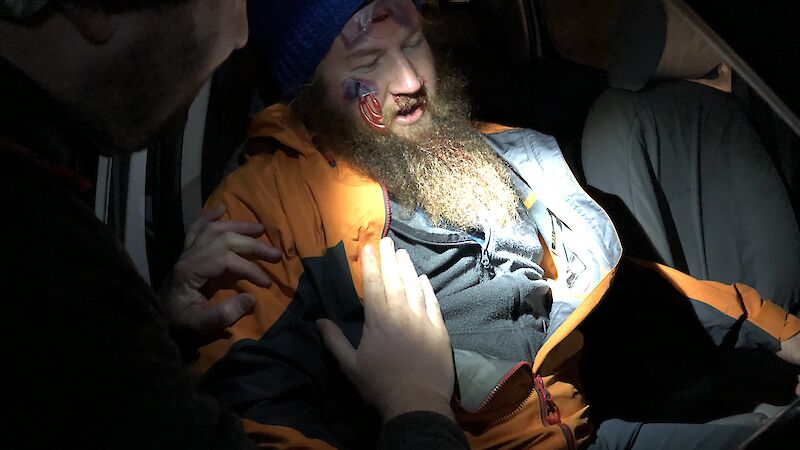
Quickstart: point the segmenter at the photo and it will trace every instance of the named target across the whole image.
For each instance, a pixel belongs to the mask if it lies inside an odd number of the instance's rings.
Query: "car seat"
[[[657,0],[630,2],[619,23],[609,75],[610,88],[597,99],[586,121],[582,142],[582,163],[587,183],[592,187],[618,198],[645,233],[659,260],[696,277],[728,283],[743,282],[754,287],[762,294],[796,313],[800,300],[800,231],[785,184],[739,102],[728,93],[688,80],[716,74],[722,59],[674,8]],[[628,255],[643,257],[642,246],[631,246],[626,240],[631,225],[616,217]]]

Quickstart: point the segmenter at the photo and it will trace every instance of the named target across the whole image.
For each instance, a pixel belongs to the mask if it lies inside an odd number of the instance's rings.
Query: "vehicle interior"
[[[796,222],[800,217],[800,92],[792,65],[800,51],[794,21],[785,19],[786,10],[798,12],[793,1],[759,2],[755,1],[669,0],[670,7],[681,14],[686,32],[670,35],[672,48],[680,49],[675,67],[655,67],[668,52],[666,44],[653,44],[658,27],[652,28],[646,13],[629,13],[625,0],[423,0],[423,13],[429,26],[428,37],[436,50],[466,75],[475,120],[529,128],[555,136],[577,179],[585,186],[583,152],[591,151],[582,138],[593,106],[601,94],[611,88],[641,91],[666,83],[691,84],[725,93],[739,104],[763,145],[789,197]],[[265,64],[250,47],[234,53],[208,82],[192,104],[186,122],[174,124],[157,144],[131,156],[80,163],[83,173],[96,171],[94,205],[97,215],[115,229],[143,275],[157,290],[181,253],[185,230],[199,215],[204,202],[226,174],[238,166],[250,119],[266,106],[281,100],[275,86],[266,74]],[[657,258],[646,239],[637,238],[635,220],[625,216],[623,208],[587,187],[618,224],[628,255]]]
[[[622,51],[614,41],[624,9],[624,0],[441,0],[423,2],[423,12],[430,28],[426,33],[434,48],[466,76],[475,120],[530,128],[555,136],[568,163],[580,182],[584,182],[581,161],[582,134],[591,107],[600,94],[609,88],[609,76],[639,71],[643,61],[659,57],[657,47],[648,55],[644,35],[630,35]],[[199,216],[203,202],[227,173],[237,166],[250,119],[265,106],[281,100],[253,49],[246,48],[233,54],[208,82],[192,104],[186,122],[174,124],[157,144],[129,158],[101,159],[96,165],[95,212],[115,228],[145,277],[157,288],[181,252],[184,230]],[[721,85],[743,105],[790,195],[795,214],[800,210],[800,159],[796,109],[797,87],[783,72],[773,75],[774,60],[752,59],[743,65],[771,77],[766,98],[759,86],[765,82],[754,75],[746,79],[730,68],[729,57],[709,49],[705,41],[682,42],[678,43],[699,53],[711,54],[713,74],[696,75],[697,67],[680,67],[671,74],[653,76],[646,83],[662,83],[669,80]],[[706,14],[724,37],[735,25],[726,25],[743,11],[719,14],[718,2],[685,2]],[[775,59],[792,53],[777,29],[774,41],[760,40],[775,45],[769,53]],[[749,57],[756,53],[743,37],[736,50]],[[752,2],[736,2],[750,4],[769,22],[772,12]],[[94,172],[94,161],[81,162],[82,173]],[[772,97],[785,100],[776,110]],[[691,75],[705,80],[686,81]],[[130,173],[147,173],[145,178]],[[738,61],[738,54],[727,48]]]

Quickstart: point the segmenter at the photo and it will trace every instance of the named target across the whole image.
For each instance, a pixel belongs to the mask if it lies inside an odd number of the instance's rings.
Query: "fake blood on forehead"
[[[358,11],[344,27],[341,34],[346,46],[351,47],[358,45],[370,38],[385,38],[394,34],[400,29],[413,27],[419,20],[419,14],[413,1],[407,0],[376,0]]]

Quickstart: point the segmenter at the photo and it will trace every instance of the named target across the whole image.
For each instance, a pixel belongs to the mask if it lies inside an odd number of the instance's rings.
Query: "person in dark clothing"
[[[262,287],[271,283],[267,276],[232,251],[268,262],[281,258],[277,251],[252,239],[263,232],[262,225],[217,220],[225,210],[211,210],[190,230],[185,250],[161,299],[140,277],[118,240],[93,214],[85,200],[91,182],[69,168],[72,157],[123,154],[146,147],[168,121],[182,118],[190,101],[218,64],[247,40],[244,0],[38,1],[1,0],[0,9],[0,207],[4,212],[0,232],[0,292],[5,308],[3,380],[0,389],[4,410],[0,419],[1,447],[19,449],[233,449],[256,448],[243,433],[238,419],[209,397],[198,395],[190,372],[185,367],[170,328],[197,345],[252,310],[252,300],[245,295],[209,309],[199,291],[206,279],[229,271]],[[382,252],[383,271],[378,278],[376,262],[364,264],[369,291],[392,306],[394,322],[385,321],[379,310],[365,313],[376,321],[357,351],[346,347],[329,332],[325,337],[351,375],[365,380],[363,393],[383,414],[382,448],[467,448],[463,435],[453,422],[445,400],[453,390],[453,370],[448,337],[435,313],[409,330],[397,325],[423,297],[430,310],[439,311],[424,279],[398,288],[397,279],[411,280],[407,266],[386,266],[395,254]],[[419,376],[435,381],[422,383],[417,394],[398,399],[381,393],[387,383]],[[408,348],[423,337],[429,346]],[[370,342],[381,342],[380,352],[370,351]]]

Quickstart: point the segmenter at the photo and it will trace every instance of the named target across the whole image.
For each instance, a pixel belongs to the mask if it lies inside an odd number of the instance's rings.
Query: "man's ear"
[[[108,42],[113,35],[117,27],[117,22],[114,16],[96,7],[84,7],[68,4],[61,6],[61,12],[89,42],[94,45],[102,45]]]

